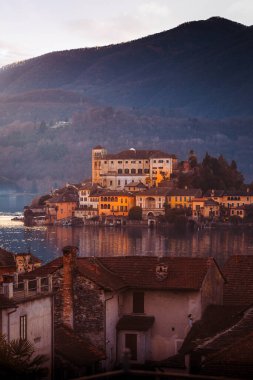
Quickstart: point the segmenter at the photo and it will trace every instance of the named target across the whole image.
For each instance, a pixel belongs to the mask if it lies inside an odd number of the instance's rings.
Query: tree
[[[142,208],[138,206],[136,206],[132,207],[129,211],[129,215],[128,216],[129,220],[142,220]]]
[[[37,380],[41,379],[47,375],[48,369],[44,365],[48,358],[44,355],[40,355],[34,356],[35,350],[33,346],[29,341],[22,339],[16,339],[9,342],[7,341],[5,336],[0,335],[0,379],[17,380]]]

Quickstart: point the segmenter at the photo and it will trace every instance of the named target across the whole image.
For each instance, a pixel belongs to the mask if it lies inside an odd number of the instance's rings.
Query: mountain
[[[63,97],[76,96],[76,106],[80,105],[84,99],[88,99],[92,102],[120,107],[155,108],[176,110],[186,115],[210,117],[211,118],[252,115],[253,76],[253,27],[248,27],[222,18],[214,17],[207,20],[185,23],[173,29],[130,42],[98,48],[90,48],[56,52],[51,53],[2,68],[0,72],[0,93],[3,101],[7,95],[9,103],[13,95],[17,99],[18,93],[22,98],[26,92],[35,94],[35,99],[40,96],[40,91],[61,91]]]
[[[207,151],[216,157],[222,154],[229,160],[235,160],[248,181],[252,181],[253,162],[250,158],[253,154],[253,111],[252,107],[253,87],[253,28],[224,19],[215,17],[207,20],[185,23],[171,30],[126,43],[98,48],[80,49],[51,53],[15,64],[0,68],[0,176],[8,178],[21,188],[30,191],[47,191],[68,182],[78,182],[91,175],[91,148],[96,145],[103,145],[112,152],[134,147],[140,149],[159,149],[177,154],[180,159],[185,159],[192,148],[197,154],[200,161]]]

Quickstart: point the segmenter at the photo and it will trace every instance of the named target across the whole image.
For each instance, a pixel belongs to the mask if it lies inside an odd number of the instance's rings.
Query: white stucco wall
[[[9,314],[9,330],[10,334],[9,339],[11,340],[20,338],[20,316],[27,315],[27,338],[33,345],[36,351],[34,355],[46,355],[49,359],[46,365],[51,372],[52,350],[52,326],[53,322],[52,315],[52,304],[53,300],[51,296],[49,296],[19,303],[18,307],[15,312]],[[2,318],[2,333],[8,337],[8,312],[9,312],[15,309],[8,309],[3,311]]]
[[[144,315],[153,316],[156,318],[150,332],[150,350],[146,346],[146,352],[149,357],[148,359],[157,360],[162,360],[177,353],[181,342],[184,339],[190,328],[188,317],[190,313],[194,321],[200,319],[201,315],[201,296],[200,292],[194,291],[145,291],[144,306]],[[128,291],[123,295],[123,301],[122,314],[132,314],[132,292]],[[124,339],[119,337],[119,348],[118,346],[119,356],[124,351]]]
[[[116,340],[117,336],[116,331],[116,326],[119,318],[118,299],[118,294],[115,294],[107,292],[105,295],[106,321],[105,319],[106,327],[106,335],[105,340],[106,338],[106,356],[107,358],[105,362],[105,366],[107,370],[113,368],[116,362],[116,354],[117,356],[116,347]]]

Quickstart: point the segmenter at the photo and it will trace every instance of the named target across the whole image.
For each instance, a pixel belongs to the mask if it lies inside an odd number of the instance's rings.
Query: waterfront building
[[[192,213],[192,217],[197,220],[201,218],[215,219],[219,217],[220,215],[220,207],[219,203],[211,199],[209,199],[204,197],[202,198],[196,198],[192,199],[191,203]]]
[[[100,186],[96,184],[93,184],[90,182],[84,184],[79,187],[78,192],[79,200],[78,207],[75,211],[74,216],[80,218],[85,219],[89,219],[97,216],[98,214],[98,210],[99,196],[103,191],[104,189]]]
[[[169,179],[177,164],[177,159],[175,155],[166,153],[158,150],[137,150],[133,148],[113,154],[109,154],[106,149],[100,146],[98,146],[92,149],[92,183],[97,183],[104,187],[114,190],[123,189],[125,185],[133,181],[136,182],[141,182],[149,186],[157,186],[159,182],[165,179]]]
[[[152,218],[156,217],[160,215],[164,215],[165,211],[164,206],[166,202],[166,197],[168,193],[168,189],[164,187],[159,187],[155,188],[151,188],[145,191],[140,192],[136,193],[136,206],[138,206],[142,208],[142,214],[144,219],[148,218]]]
[[[99,216],[122,216],[127,217],[130,209],[135,206],[135,198],[134,194],[123,190],[122,191],[106,190],[99,195],[98,212]]]
[[[201,189],[193,189],[187,188],[185,189],[173,189],[168,192],[167,198],[167,202],[171,209],[172,208],[185,208],[192,207],[192,200],[195,198],[199,198],[203,195]]]
[[[46,216],[45,218],[46,224],[53,224],[58,221],[65,219],[71,218],[74,216],[74,212],[77,207],[78,203],[78,195],[77,190],[70,189],[65,187],[61,192],[58,192],[45,202],[46,204],[45,211],[46,209]]]

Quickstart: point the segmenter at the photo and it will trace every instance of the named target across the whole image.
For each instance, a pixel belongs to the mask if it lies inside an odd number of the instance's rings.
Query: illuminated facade
[[[176,156],[157,150],[142,150],[130,149],[114,154],[108,154],[106,149],[100,146],[98,146],[92,149],[92,183],[97,183],[104,187],[113,190],[120,190],[124,188],[124,186],[133,181],[136,182],[141,182],[149,187],[158,185],[158,183],[165,179],[169,179],[173,171],[177,164],[177,160]]]

